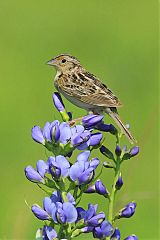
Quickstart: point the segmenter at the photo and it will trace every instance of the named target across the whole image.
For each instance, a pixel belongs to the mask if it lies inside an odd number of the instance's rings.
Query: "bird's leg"
[[[68,122],[70,126],[73,126],[75,123],[80,122],[81,122],[83,117],[79,117],[79,118],[74,119]]]

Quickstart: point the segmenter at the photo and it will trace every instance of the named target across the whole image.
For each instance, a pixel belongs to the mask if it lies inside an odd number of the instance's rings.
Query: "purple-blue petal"
[[[75,198],[73,196],[69,191],[67,194],[67,196],[68,202],[72,203],[73,205],[77,202],[75,202]]]
[[[76,221],[78,216],[76,208],[70,203],[69,202],[65,202],[64,204],[63,202],[63,210],[65,214],[66,218],[66,220],[68,223],[72,223]]]
[[[104,195],[108,193],[101,180],[97,180],[95,184],[95,186],[96,192],[100,194],[100,195]]]
[[[78,133],[80,134],[84,132],[84,127],[81,125],[75,125],[77,126],[73,126],[71,129],[72,136],[73,135],[74,135]]]
[[[45,175],[48,171],[49,169],[49,168],[48,164],[44,161],[43,160],[39,160],[36,165],[38,173],[40,174],[43,179]]]
[[[37,205],[33,205],[31,208],[32,211],[37,218],[41,220],[49,220],[50,218],[50,217],[46,211],[41,208]]]
[[[32,136],[33,140],[34,140],[39,143],[44,145],[45,144],[45,140],[43,136],[42,132],[39,126],[34,126],[32,129]]]
[[[120,240],[120,232],[118,228],[115,228],[113,235],[111,236],[111,240]]]
[[[104,220],[100,226],[95,228],[94,231],[94,237],[96,237],[100,239],[103,238],[110,236],[113,232],[113,228],[111,224],[107,221],[105,219],[105,222]]]
[[[52,95],[54,104],[58,111],[63,112],[65,110],[65,106],[64,105],[61,97],[59,93],[58,92],[54,92],[53,97]]]
[[[43,206],[45,211],[51,216],[52,216],[52,211],[56,209],[55,203],[53,202],[52,201],[49,197],[45,197],[43,201]]]
[[[94,216],[90,219],[88,220],[88,224],[95,227],[99,226],[105,218],[105,214],[104,213],[100,213]]]
[[[77,162],[71,166],[69,173],[71,180],[74,181],[78,179],[78,178],[82,173],[84,169],[84,167],[78,162]]]
[[[45,122],[47,123],[44,125],[43,131],[43,135],[45,139],[49,142],[51,142],[50,129],[51,131],[51,124],[49,122]]]
[[[57,141],[59,140],[60,136],[60,129],[58,123],[57,123],[53,126],[52,127],[50,133],[52,141],[58,142]]]
[[[103,137],[104,136],[100,133],[93,133],[95,134],[91,134],[90,139],[90,146],[94,146],[99,144]]]
[[[139,148],[140,147],[136,146],[134,147],[130,150],[130,154],[132,158],[133,157],[136,156],[139,152]]]
[[[88,210],[86,212],[84,217],[85,221],[87,221],[93,217],[96,213],[97,207],[97,205],[89,204],[88,205]]]
[[[57,236],[57,234],[55,230],[50,226],[44,226],[43,230],[45,233],[48,239],[46,240],[52,240],[56,238]]]
[[[105,116],[97,115],[89,115],[84,117],[83,116],[82,123],[85,127],[89,128],[93,126],[94,126],[100,122],[101,122],[104,117]]]
[[[69,163],[67,159],[63,156],[59,155],[60,156],[56,156],[55,159],[56,162],[61,170],[61,173],[62,177],[67,177],[69,173],[70,164]]]
[[[93,168],[89,168],[83,172],[78,178],[78,181],[79,185],[80,185],[88,181],[91,176],[93,172]]]
[[[44,183],[44,180],[38,172],[31,166],[27,166],[25,169],[25,174],[28,180],[29,180],[36,183]]]
[[[59,222],[64,224],[65,222],[66,224],[67,218],[63,209],[62,208],[58,208],[57,211],[56,216],[57,214],[57,218]]]
[[[131,235],[124,239],[125,240],[138,240],[138,237],[137,236],[133,234],[134,235]]]
[[[58,191],[54,191],[50,197],[52,201],[52,202],[56,204],[58,202],[62,202],[62,198],[60,192]]]
[[[60,137],[59,141],[63,144],[65,144],[70,140],[71,136],[71,131],[70,127],[68,123],[62,122],[64,123],[61,123],[59,127],[60,131]]]
[[[82,153],[78,154],[77,159],[78,162],[84,162],[88,161],[90,155],[90,151],[83,151],[85,152],[80,152]]]
[[[91,167],[95,170],[98,166],[100,162],[98,158],[93,158],[90,162],[90,167]]]

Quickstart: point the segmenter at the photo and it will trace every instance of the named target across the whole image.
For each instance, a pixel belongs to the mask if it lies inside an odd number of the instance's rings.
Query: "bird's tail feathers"
[[[115,122],[122,131],[132,144],[134,143],[132,142],[136,142],[136,140],[131,134],[127,128],[123,123],[119,117],[119,115],[111,110],[110,108],[106,108],[106,110],[105,110]]]

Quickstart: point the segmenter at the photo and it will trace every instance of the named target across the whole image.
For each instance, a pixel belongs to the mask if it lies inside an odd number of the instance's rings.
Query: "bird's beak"
[[[45,63],[48,65],[54,66],[54,59],[52,59],[48,61]]]

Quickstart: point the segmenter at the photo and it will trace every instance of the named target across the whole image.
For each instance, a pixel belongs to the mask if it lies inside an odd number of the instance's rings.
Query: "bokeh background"
[[[158,42],[157,38],[158,30],[157,12],[158,4],[156,0],[105,0],[101,1],[95,0],[60,1],[52,0],[41,1],[0,0],[0,7],[0,102],[0,144],[1,152],[0,195],[0,239],[34,239],[36,230],[41,224],[30,211],[24,200],[30,205],[36,202],[41,204],[43,195],[37,187],[25,179],[23,168],[30,164],[34,165],[38,159],[46,159],[45,149],[31,140],[31,127],[36,124],[43,126],[47,120],[51,121],[59,116],[52,104],[53,80],[56,71],[44,63],[60,53],[69,53],[79,58],[85,67],[96,75],[114,91],[125,105],[120,111],[122,119],[131,124],[132,131],[137,139],[141,149],[139,156],[123,164],[123,171],[124,187],[117,196],[116,203],[116,211],[132,200],[136,200],[138,205],[136,213],[133,218],[121,220],[117,223],[121,231],[122,239],[128,235],[134,233],[142,240],[158,240],[158,190],[158,135],[157,131],[158,119],[158,56],[157,49]],[[82,205],[86,208],[88,201],[99,204],[99,210],[105,210],[106,203],[103,199],[93,195],[83,198]],[[68,110],[74,111],[74,117],[82,116],[86,112],[81,110],[64,100]],[[107,169],[103,176],[104,183],[110,190],[112,175]],[[107,134],[106,143],[113,151],[114,147],[114,138]],[[103,156],[95,152],[100,159],[105,160]],[[111,123],[110,119],[106,116],[106,122]],[[88,239],[87,235],[78,239]],[[124,138],[124,143],[128,142]]]

